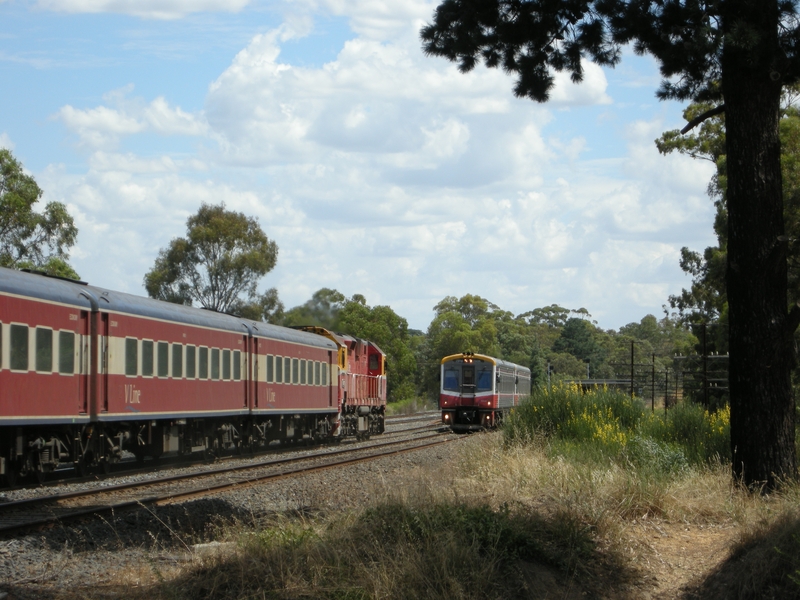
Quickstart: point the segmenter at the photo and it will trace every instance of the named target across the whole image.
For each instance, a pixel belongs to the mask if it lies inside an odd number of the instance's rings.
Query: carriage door
[[[91,337],[89,311],[80,311],[76,328],[75,342],[76,341],[74,365],[77,382],[78,412],[85,415],[88,411],[89,395],[89,387],[88,380],[91,375],[89,364],[90,350],[89,345]]]
[[[100,375],[99,380],[101,381],[99,393],[100,405],[99,407],[102,412],[108,412],[109,366],[109,317],[108,313],[101,313],[99,348],[98,346],[100,364],[98,369]]]

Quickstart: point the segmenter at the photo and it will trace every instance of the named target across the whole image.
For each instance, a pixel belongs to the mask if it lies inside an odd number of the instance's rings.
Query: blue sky
[[[280,250],[277,268],[262,281],[262,288],[276,286],[287,308],[301,303],[322,286],[365,295],[369,304],[389,304],[418,330],[427,328],[435,304],[447,295],[479,294],[515,314],[554,303],[570,308],[586,307],[602,327],[615,328],[661,310],[668,297],[690,283],[677,265],[681,246],[701,250],[712,243],[713,206],[705,193],[711,165],[679,156],[659,156],[652,141],[664,130],[682,127],[681,104],[654,99],[659,79],[654,61],[628,52],[614,71],[587,64],[587,77],[578,87],[561,77],[548,105],[513,98],[511,77],[482,67],[465,76],[447,61],[422,56],[418,33],[437,5],[427,1],[321,0],[275,1],[237,0],[0,0],[0,72],[6,92],[0,96],[0,145],[10,147],[45,191],[45,199],[67,203],[81,232],[71,261],[85,281],[143,295],[142,279],[160,249],[185,231],[185,220],[202,202],[219,203],[256,217]]]

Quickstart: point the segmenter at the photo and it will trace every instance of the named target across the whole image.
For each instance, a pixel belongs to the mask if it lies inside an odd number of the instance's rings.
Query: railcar
[[[455,431],[476,431],[495,427],[509,410],[518,404],[520,399],[530,394],[531,384],[531,376],[530,369],[504,360],[470,352],[462,353],[441,358],[440,389],[439,402],[443,423]]]
[[[32,474],[43,480],[45,474],[69,462],[79,473],[94,465],[106,470],[128,451],[141,460],[168,452],[183,454],[194,452],[212,453],[224,449],[250,449],[276,441],[321,440],[359,433],[340,426],[350,407],[342,403],[341,383],[346,372],[340,363],[340,345],[324,335],[245,320],[237,317],[104,289],[78,282],[0,268],[0,473],[12,484],[16,477]]]

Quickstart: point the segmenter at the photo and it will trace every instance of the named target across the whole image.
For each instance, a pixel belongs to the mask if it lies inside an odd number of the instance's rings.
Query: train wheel
[[[34,471],[34,473],[36,480],[40,485],[45,483],[46,478],[46,474],[41,465],[37,465],[37,467]]]

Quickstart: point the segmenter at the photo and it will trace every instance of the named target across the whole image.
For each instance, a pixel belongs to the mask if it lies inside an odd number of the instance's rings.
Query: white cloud
[[[2,132],[0,135],[0,148],[5,148],[9,150],[14,150],[15,146],[13,142],[6,132]]]
[[[75,257],[79,273],[101,285],[142,293],[140,282],[161,247],[185,231],[185,220],[203,202],[224,203],[256,217],[281,250],[277,267],[262,284],[277,287],[288,306],[302,303],[319,287],[334,287],[346,294],[364,293],[370,303],[389,303],[419,329],[427,326],[433,305],[446,295],[479,294],[516,313],[556,302],[569,307],[585,306],[607,326],[618,326],[655,311],[682,282],[677,260],[680,245],[700,245],[710,236],[711,204],[705,196],[708,167],[679,156],[660,157],[651,141],[666,127],[651,111],[625,127],[585,114],[594,106],[616,116],[606,72],[587,62],[585,83],[575,86],[560,74],[550,104],[541,105],[512,96],[513,79],[499,70],[479,67],[465,76],[449,61],[423,57],[418,36],[419,24],[432,16],[435,2],[380,2],[376,0],[302,0],[286,5],[291,14],[283,26],[253,36],[209,86],[203,111],[185,112],[165,94],[146,99],[132,97],[132,85],[106,94],[101,107],[63,106],[57,117],[91,150],[85,172],[74,176],[54,167],[37,177],[50,198],[65,201],[75,213],[81,231]],[[347,18],[354,33],[323,66],[292,65],[281,49],[313,31],[313,13],[320,10]],[[141,152],[129,138],[149,134],[189,137],[203,142],[199,150]],[[603,153],[595,128],[613,141],[622,140],[620,150]]]
[[[150,19],[176,19],[198,12],[238,12],[250,3],[250,0],[38,0],[38,7],[45,10],[72,13],[120,13]]]
[[[133,88],[124,88],[105,95],[105,99],[119,107],[115,108],[101,106],[91,109],[77,109],[69,105],[62,107],[55,116],[70,130],[78,135],[81,145],[91,148],[112,148],[117,146],[121,138],[146,131],[167,135],[205,136],[209,131],[202,113],[193,115],[185,112],[179,107],[172,108],[163,97],[158,97],[146,106],[140,100],[129,101],[125,95]]]

